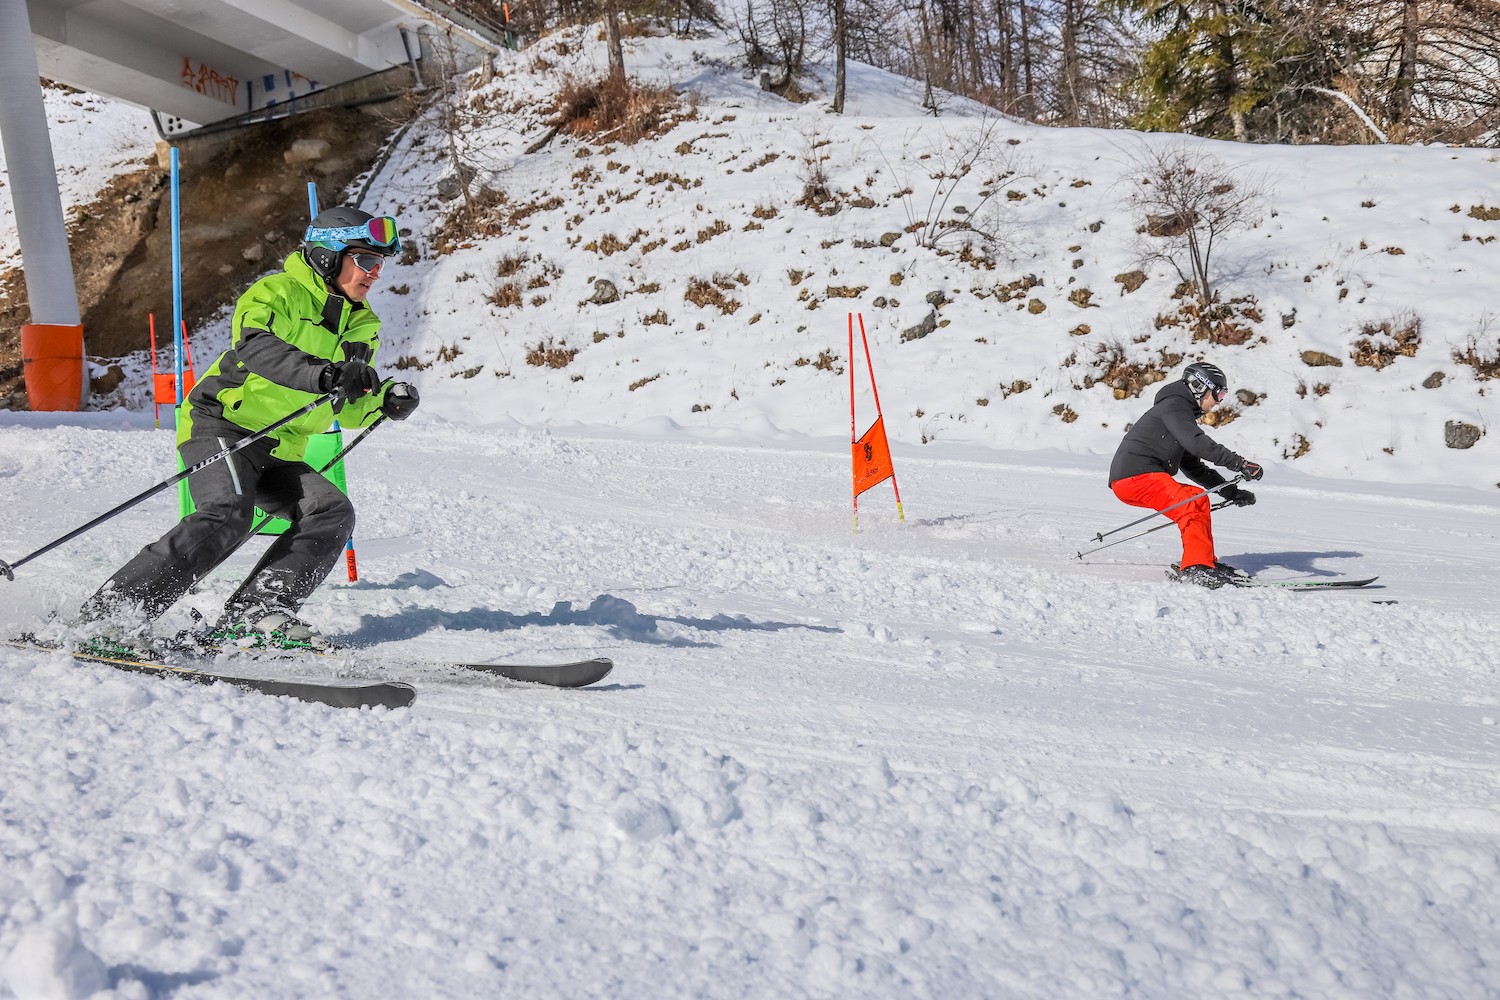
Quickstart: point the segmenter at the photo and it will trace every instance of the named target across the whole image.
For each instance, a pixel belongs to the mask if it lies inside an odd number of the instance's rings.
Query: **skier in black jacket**
[[[1173,479],[1179,470],[1205,490],[1222,485],[1227,480],[1209,467],[1210,463],[1240,474],[1247,480],[1260,480],[1263,467],[1240,456],[1209,438],[1197,421],[1227,395],[1227,377],[1216,365],[1199,362],[1188,365],[1181,378],[1158,391],[1153,406],[1128,430],[1113,459],[1109,475],[1111,489],[1124,503],[1161,511],[1201,491]],[[1184,544],[1177,579],[1214,589],[1228,583],[1238,571],[1215,558],[1209,498],[1206,494],[1164,513],[1178,524]],[[1235,485],[1218,491],[1225,499],[1244,507],[1255,502],[1254,494]]]

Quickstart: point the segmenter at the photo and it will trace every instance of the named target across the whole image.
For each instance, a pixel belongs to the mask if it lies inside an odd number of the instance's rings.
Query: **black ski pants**
[[[270,455],[276,441],[269,437],[196,472],[186,480],[196,509],[116,572],[84,606],[84,617],[100,617],[138,606],[150,620],[157,618],[250,538],[254,507],[291,521],[291,527],[273,541],[253,570],[224,606],[230,618],[257,604],[294,614],[334,567],[355,526],[354,506],[334,484],[303,462],[290,462]],[[191,437],[178,448],[186,469],[247,437],[245,430],[227,422],[195,415]]]

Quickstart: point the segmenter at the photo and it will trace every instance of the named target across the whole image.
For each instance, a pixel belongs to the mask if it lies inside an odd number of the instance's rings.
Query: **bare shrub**
[[[522,254],[505,256],[496,265],[495,278],[485,299],[497,308],[513,308],[521,306],[524,301],[524,292],[548,287],[561,273],[559,268],[540,257]],[[541,304],[536,301],[540,296],[533,296],[533,304]]]
[[[1401,356],[1414,357],[1421,342],[1422,321],[1415,313],[1407,311],[1377,323],[1366,322],[1359,330],[1360,339],[1356,341],[1351,356],[1357,366],[1373,367],[1379,371]]]
[[[555,124],[560,130],[576,137],[588,137],[629,144],[660,135],[696,115],[696,107],[686,103],[670,86],[633,83],[623,76],[606,76],[598,79],[566,78],[558,91]]]
[[[835,215],[840,209],[840,199],[831,187],[831,181],[824,166],[830,155],[820,151],[831,142],[821,136],[817,129],[810,129],[803,133],[808,149],[801,155],[799,175],[803,185],[801,194],[795,203],[824,216]]]
[[[1481,381],[1500,377],[1500,340],[1495,337],[1491,330],[1495,317],[1487,312],[1480,321],[1478,334],[1470,338],[1464,349],[1454,349],[1452,357],[1458,363],[1470,366]]]
[[[690,282],[684,296],[685,300],[702,308],[712,305],[726,315],[734,314],[740,307],[740,302],[725,295],[718,283],[694,277]]]
[[[987,119],[976,129],[967,129],[957,137],[944,135],[937,143],[923,147],[904,142],[900,168],[880,154],[902,187],[899,193],[908,221],[905,231],[913,233],[919,246],[935,248],[942,242],[961,243],[967,249],[977,244],[985,253],[1005,249],[1013,245],[1015,224],[1005,205],[1015,199],[1003,199],[1002,184],[1030,172],[1009,143],[1001,143],[1000,119]],[[919,207],[915,200],[918,190],[926,190],[927,202]]]
[[[1152,148],[1142,144],[1129,156],[1129,163],[1136,176],[1132,202],[1147,220],[1138,228],[1140,262],[1166,261],[1191,288],[1202,315],[1207,316],[1219,299],[1214,255],[1228,235],[1257,226],[1264,212],[1266,178],[1261,174],[1244,175],[1241,168],[1230,165],[1196,147]]]
[[[533,366],[560,369],[568,366],[578,353],[578,348],[568,348],[565,341],[555,342],[550,338],[529,349],[526,356],[526,364]]]

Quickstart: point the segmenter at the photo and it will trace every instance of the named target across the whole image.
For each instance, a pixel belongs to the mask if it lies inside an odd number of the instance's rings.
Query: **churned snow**
[[[628,57],[700,92],[699,118],[652,144],[611,149],[562,140],[529,157],[523,112],[493,149],[512,203],[554,186],[568,204],[386,276],[373,301],[387,321],[386,360],[410,355],[424,407],[408,422],[380,427],[348,460],[361,580],[334,575],[304,609],[329,634],[361,648],[337,673],[408,680],[420,693],[409,710],[349,711],[76,665],[62,655],[0,650],[0,989],[20,997],[417,996],[1209,997],[1464,998],[1500,994],[1500,759],[1494,434],[1464,453],[1441,444],[1450,413],[1490,428],[1494,395],[1449,356],[1487,316],[1483,223],[1447,209],[1495,199],[1487,150],[1209,148],[1274,168],[1279,215],[1249,235],[1236,288],[1263,302],[1265,343],[1234,347],[1159,338],[1143,345],[1212,358],[1265,398],[1213,435],[1269,467],[1256,506],[1215,516],[1220,557],[1268,578],[1380,575],[1379,587],[1354,593],[1206,592],[1162,579],[1178,548],[1171,529],[1079,559],[1093,536],[1139,516],[1106,490],[1108,452],[1145,404],[1075,375],[1110,337],[1128,345],[1171,305],[1166,274],[1123,296],[1110,278],[1129,264],[1121,145],[1175,140],[1001,125],[1034,160],[1018,252],[989,276],[898,239],[892,250],[853,247],[905,226],[892,172],[920,177],[914,149],[977,118],[924,118],[907,85],[859,68],[845,119],[762,95],[693,44],[643,39]],[[13,561],[171,473],[173,445],[145,408],[78,414],[0,413],[0,556]],[[1,580],[0,628],[10,635],[67,613],[173,517],[167,498],[146,503]],[[865,312],[907,520],[884,484],[861,497],[859,535],[851,531],[846,311]],[[439,237],[424,196],[440,174],[413,130],[371,190],[429,252]],[[596,688],[561,692],[452,673],[440,660],[545,660],[610,655],[616,671]],[[821,218],[796,205],[799,127],[829,138],[840,188],[858,184],[884,206]],[[1353,323],[1405,307],[1424,317],[1422,348],[1378,373],[1347,358]],[[164,630],[217,610],[264,544],[253,542],[165,619]],[[500,259],[528,253],[540,305],[491,306]],[[1040,315],[971,293],[1031,272],[1046,278]],[[742,307],[727,315],[682,300],[691,280],[728,275]],[[611,163],[623,204],[561,180]],[[527,366],[526,352],[548,338],[579,351],[565,368]],[[903,343],[940,288],[947,327]],[[542,89],[523,52],[495,86]],[[604,256],[587,243],[640,230],[634,250]],[[1075,271],[1103,304],[1081,311],[1066,299]],[[1075,254],[1094,215],[1119,238]],[[600,276],[635,294],[584,306]],[[658,169],[703,182],[682,191],[644,183]],[[1344,355],[1342,369],[1304,369],[1305,349]],[[778,207],[764,230],[743,231],[755,205]],[[1297,460],[1281,453],[1292,431],[1313,442]],[[696,243],[719,216],[733,229]],[[862,381],[860,427],[875,415]],[[1406,253],[1360,256],[1358,242]],[[859,142],[886,148],[852,164]]]

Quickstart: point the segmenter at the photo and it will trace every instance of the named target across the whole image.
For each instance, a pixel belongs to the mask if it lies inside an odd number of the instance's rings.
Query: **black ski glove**
[[[1238,506],[1249,506],[1255,504],[1256,498],[1254,494],[1237,486],[1231,485],[1220,491],[1222,498]]]
[[[358,398],[376,389],[377,381],[374,370],[362,359],[356,358],[328,365],[323,371],[320,377],[320,392],[336,392],[335,406],[340,407],[345,403]]]
[[[1263,468],[1260,464],[1247,460],[1242,460],[1240,472],[1247,481],[1259,481],[1263,476]]]
[[[381,411],[384,416],[396,420],[404,420],[418,408],[421,399],[415,386],[404,382],[394,382],[387,385],[381,405]]]

